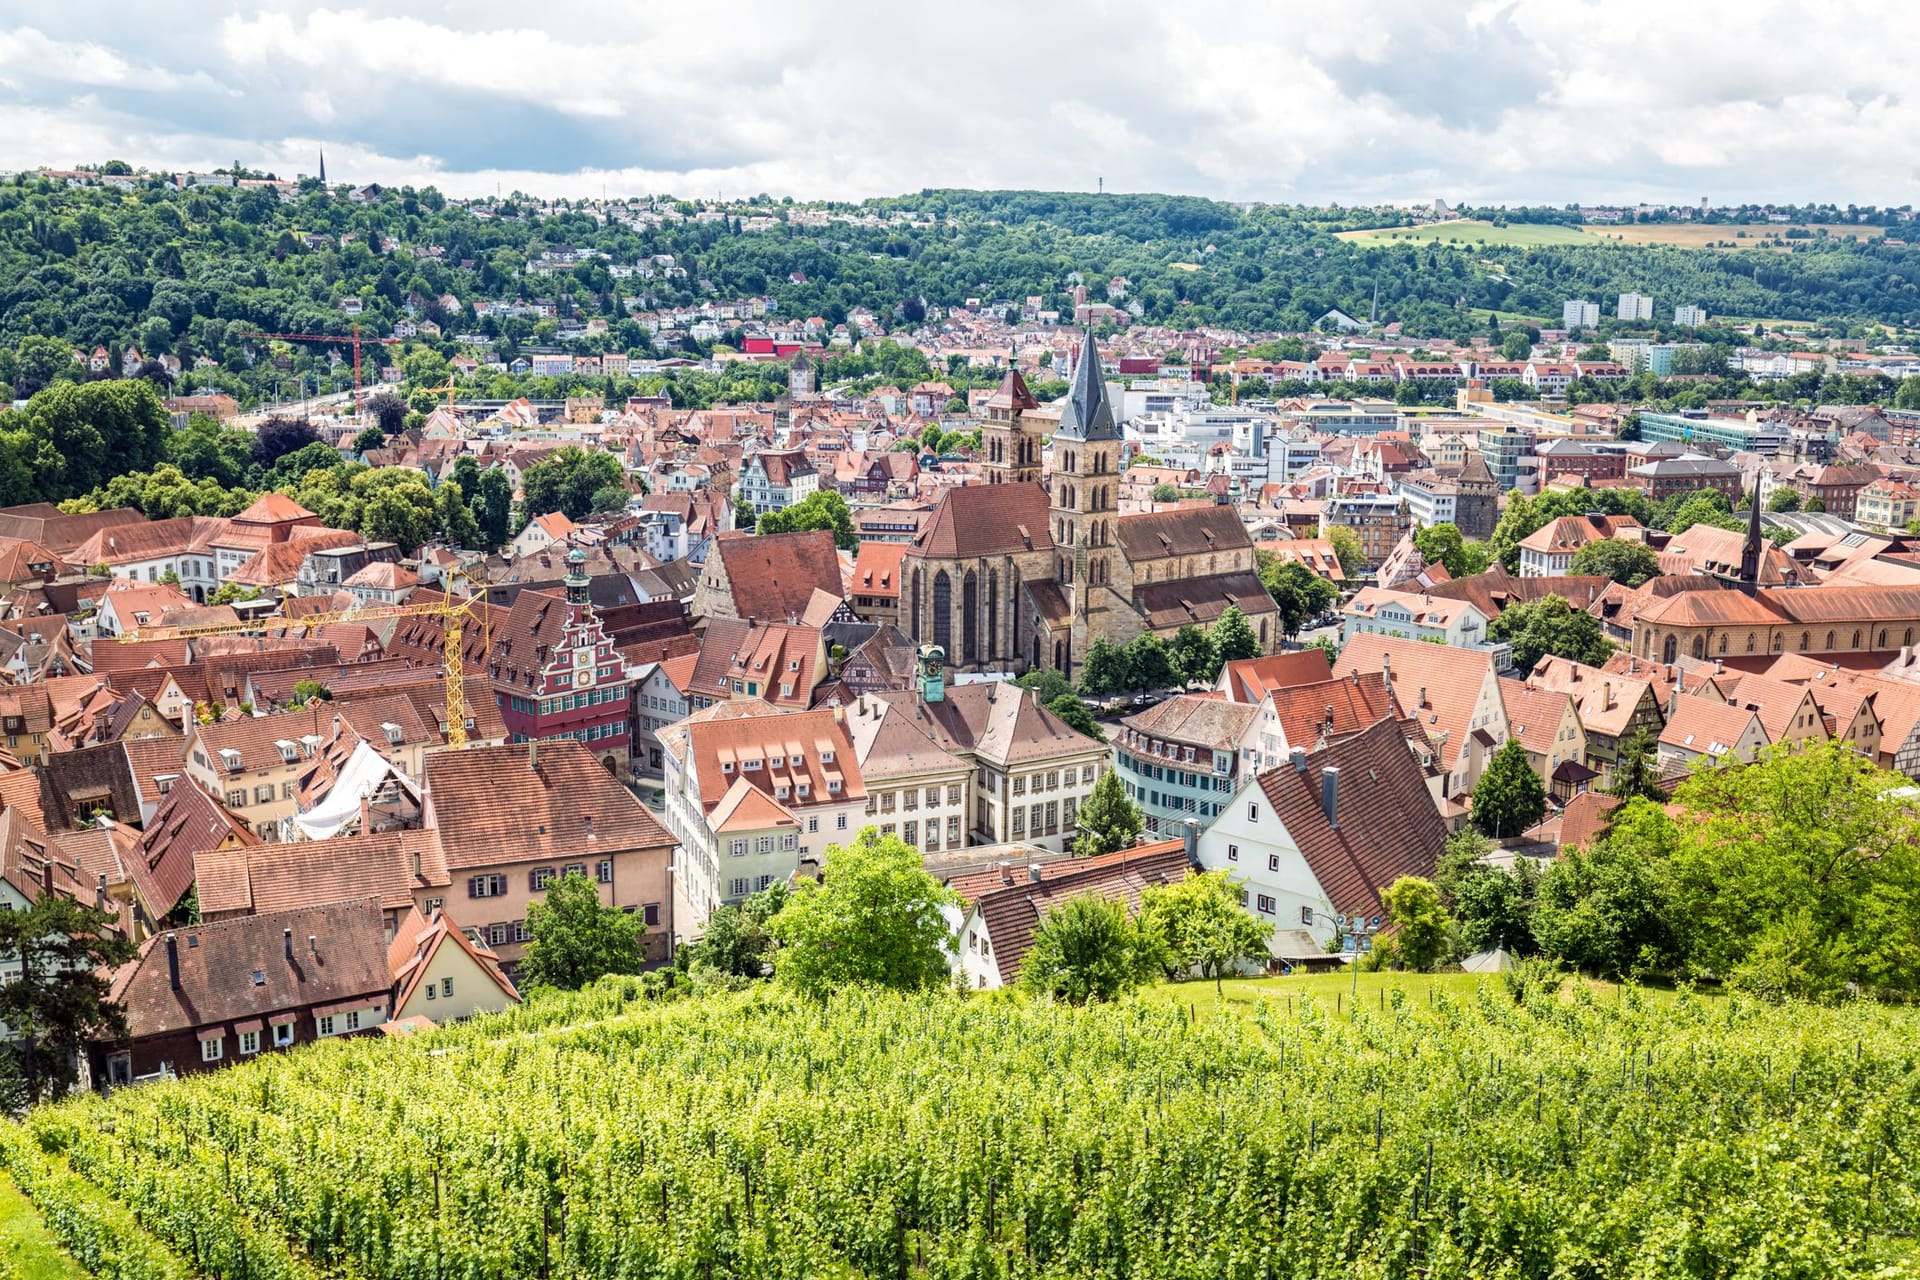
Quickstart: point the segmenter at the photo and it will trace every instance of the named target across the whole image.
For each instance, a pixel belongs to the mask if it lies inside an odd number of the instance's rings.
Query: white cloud
[[[1907,95],[1920,73],[1920,11],[1859,0],[1461,0],[1349,0],[1337,7],[1108,0],[1086,7],[979,0],[960,13],[853,0],[832,7],[754,0],[718,5],[634,5],[588,0],[548,9],[492,0],[257,6],[190,0],[159,29],[123,0],[104,0],[80,13],[46,9],[0,34],[0,166],[109,159],[179,166],[244,160],[289,172],[309,170],[322,143],[334,177],[436,183],[448,191],[755,193],[852,198],[949,184],[1182,191],[1246,200],[1454,199],[1547,201],[1699,197],[1920,203],[1920,109]]]

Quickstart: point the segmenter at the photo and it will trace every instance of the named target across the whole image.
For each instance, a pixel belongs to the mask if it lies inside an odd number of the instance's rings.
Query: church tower
[[[1743,545],[1738,588],[1751,596],[1758,588],[1765,545],[1762,526],[1760,496],[1760,481],[1757,474],[1750,505],[1747,533]]]
[[[815,376],[813,364],[807,359],[805,352],[801,351],[796,356],[790,367],[788,374],[788,393],[791,400],[798,401],[812,395],[815,389]]]
[[[1050,500],[1050,514],[1058,557],[1057,579],[1071,606],[1072,648],[1066,675],[1082,663],[1090,639],[1103,633],[1093,617],[1102,611],[1102,590],[1110,586],[1112,564],[1118,553],[1115,536],[1120,439],[1092,330],[1087,329],[1070,388],[1053,438],[1053,479]]]
[[[1041,478],[1039,441],[1035,435],[1028,433],[1022,414],[1038,407],[1020,373],[1010,369],[995,392],[986,403],[987,419],[982,429],[984,459],[983,468],[988,482],[993,484],[1039,482]]]

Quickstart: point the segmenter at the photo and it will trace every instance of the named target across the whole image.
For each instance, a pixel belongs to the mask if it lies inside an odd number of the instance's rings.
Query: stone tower
[[[1025,412],[1038,406],[1018,370],[1009,370],[994,394],[986,403],[987,419],[982,428],[984,460],[983,469],[989,484],[1039,482],[1041,478],[1040,447],[1038,436],[1029,432],[1022,418]]]
[[[1464,538],[1483,541],[1490,537],[1499,517],[1499,488],[1477,450],[1469,451],[1456,481],[1455,524]]]
[[[815,389],[815,369],[803,351],[796,354],[788,372],[788,394],[790,399],[796,401],[811,395]]]
[[[1079,668],[1091,639],[1104,634],[1100,619],[1111,582],[1112,565],[1118,553],[1114,535],[1117,516],[1118,464],[1121,442],[1092,330],[1088,328],[1053,439],[1053,479],[1049,508],[1058,559],[1057,580],[1071,607],[1071,650],[1065,675]]]

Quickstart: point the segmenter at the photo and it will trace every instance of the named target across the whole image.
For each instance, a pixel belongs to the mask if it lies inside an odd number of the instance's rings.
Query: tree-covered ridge
[[[552,338],[562,318],[608,320],[608,329],[580,346],[647,353],[653,344],[631,311],[764,295],[782,314],[840,321],[863,307],[888,327],[928,306],[1020,302],[1030,295],[1068,313],[1077,282],[1098,302],[1114,276],[1128,281],[1122,304],[1147,323],[1299,330],[1334,306],[1364,317],[1378,294],[1381,321],[1400,320],[1409,336],[1475,337],[1487,332],[1483,309],[1557,317],[1562,299],[1637,290],[1705,306],[1712,315],[1920,324],[1920,250],[1830,237],[1796,242],[1790,252],[1606,245],[1563,247],[1350,243],[1331,234],[1356,222],[1354,211],[1228,204],[1191,197],[1027,192],[936,191],[849,207],[774,205],[770,229],[747,230],[740,216],[699,217],[695,204],[667,205],[665,218],[638,208],[545,207],[524,198],[458,205],[432,191],[401,188],[362,202],[309,182],[290,200],[257,187],[71,186],[24,175],[0,187],[0,380],[28,395],[46,379],[44,360],[16,356],[21,339],[44,336],[78,348],[138,346],[144,356],[208,357],[252,392],[273,387],[272,368],[248,363],[246,331],[345,334],[352,322],[379,336],[408,314],[443,325],[442,355],[454,332],[476,333],[510,348]],[[551,301],[558,316],[477,317],[474,301]],[[291,377],[321,365],[321,351],[287,351]],[[582,260],[542,257],[561,250],[586,251]]]
[[[648,1008],[639,978],[619,979],[408,1039],[330,1042],[206,1075],[46,1108],[0,1131],[0,1161],[36,1196],[69,1244],[104,1275],[116,1243],[168,1250],[196,1274],[217,1277],[803,1276],[1427,1277],[1608,1275],[1821,1277],[1899,1274],[1920,1200],[1911,1130],[1913,1013],[1861,1005],[1836,1008],[1490,981],[1469,995],[1386,992],[1337,1010],[1310,999],[1272,999],[1252,1017],[1190,1019],[1186,1007],[1136,999],[1089,1009],[857,989],[824,1001],[771,988]]]

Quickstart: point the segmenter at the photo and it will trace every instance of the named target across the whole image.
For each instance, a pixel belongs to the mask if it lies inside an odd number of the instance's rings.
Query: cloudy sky
[[[595,0],[384,0],[366,7],[173,0],[161,6],[37,3],[0,7],[0,169],[121,159],[145,166],[207,168],[236,160],[287,175],[313,172],[321,145],[332,180],[433,183],[453,195],[519,189],[549,194],[755,194],[850,198],[948,186],[1164,191],[1278,201],[1830,200],[1881,204],[1920,203],[1920,6],[1886,0],[1602,0],[1355,0],[1307,5],[1294,0],[1088,0],[1070,5],[979,0],[949,5],[804,0],[618,3]]]

